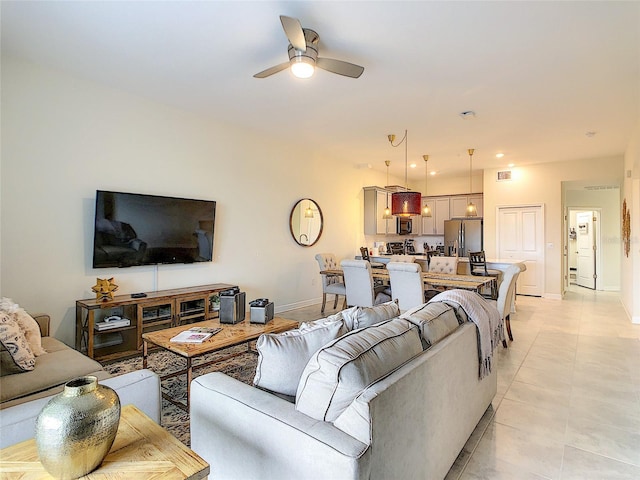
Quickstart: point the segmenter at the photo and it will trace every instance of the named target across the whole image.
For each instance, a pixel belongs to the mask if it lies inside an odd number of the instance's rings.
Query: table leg
[[[186,402],[187,412],[189,411],[190,401],[190,385],[193,377],[192,364],[192,359],[191,357],[187,357],[187,363],[186,372],[187,380],[186,378],[187,384],[187,395]]]
[[[143,369],[146,369],[147,367],[148,347],[147,341],[143,339]]]

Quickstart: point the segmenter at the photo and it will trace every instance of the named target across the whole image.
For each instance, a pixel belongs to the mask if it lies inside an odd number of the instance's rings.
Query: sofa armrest
[[[156,422],[160,423],[160,408],[161,404],[160,381],[158,375],[149,370],[139,370],[118,376],[100,380],[99,383],[111,387],[117,392],[120,399],[121,405],[133,404]],[[35,423],[39,413],[54,395],[41,398],[0,410],[0,449],[34,437],[35,432]]]
[[[50,316],[47,314],[36,314],[31,316],[34,318],[38,324],[41,332],[41,336],[45,337],[50,335]]]
[[[238,381],[220,372],[215,372],[195,378],[191,384],[190,414],[191,418],[191,448],[208,462],[215,467],[216,478],[262,479],[267,478],[290,479],[325,479],[330,478],[353,479],[369,478],[370,450],[367,445],[336,428],[330,423],[316,420],[295,410],[294,405],[276,396]]]

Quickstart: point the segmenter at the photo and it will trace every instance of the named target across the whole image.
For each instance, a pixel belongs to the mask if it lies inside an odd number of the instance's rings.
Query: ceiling
[[[424,178],[423,154],[430,154],[429,168],[443,175],[468,174],[469,165],[468,148],[475,148],[474,169],[622,155],[640,118],[640,2],[601,1],[574,2],[352,1],[273,2],[269,1],[1,1],[2,53],[32,61],[159,102],[205,115],[221,122],[263,132],[286,143],[292,139],[313,145],[357,168],[370,167],[385,172],[384,160],[391,160],[391,175],[405,176],[404,147],[390,148],[386,134],[395,133],[400,139],[408,129],[408,159],[419,164],[409,178]],[[366,67],[358,80],[318,70],[310,80],[295,79],[287,70],[264,79],[253,78],[253,74],[287,60],[287,42],[278,15],[292,16],[320,34],[319,56],[344,60]],[[462,119],[460,112],[475,111],[474,119]]]

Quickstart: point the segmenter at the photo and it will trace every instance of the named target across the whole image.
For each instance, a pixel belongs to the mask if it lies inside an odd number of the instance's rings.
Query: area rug
[[[193,378],[211,372],[220,371],[246,384],[252,384],[255,373],[257,361],[257,354],[247,351],[247,345],[241,345],[203,356],[193,360]],[[162,398],[161,425],[184,444],[190,447],[189,413]],[[186,368],[186,359],[166,351],[157,350],[149,355],[147,368],[162,376]],[[172,397],[184,403],[186,399],[186,374],[161,381],[162,391]],[[142,357],[140,356],[104,365],[104,369],[112,375],[119,375],[133,371],[142,369]],[[232,353],[240,353],[236,357],[204,367],[198,369],[196,365],[227,356]]]

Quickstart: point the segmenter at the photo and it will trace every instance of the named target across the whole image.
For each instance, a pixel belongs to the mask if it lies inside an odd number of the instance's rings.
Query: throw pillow
[[[428,348],[453,332],[459,327],[458,319],[452,307],[443,302],[435,302],[421,305],[411,309],[404,313],[400,317],[419,327],[424,349]]]
[[[342,311],[342,315],[349,330],[357,329],[367,327],[386,320],[399,316],[400,312],[397,300],[394,300],[370,307],[353,307]]]
[[[254,380],[254,385],[263,389],[291,397],[295,396],[300,377],[309,360],[318,349],[345,333],[344,324],[342,320],[325,323],[319,323],[315,325],[308,325],[301,329],[295,329],[279,334],[262,334],[255,344],[259,355]]]
[[[304,322],[299,325],[298,330],[304,331],[316,328],[330,324],[336,322],[343,320],[342,311],[324,318],[309,322]]]
[[[11,315],[4,313],[0,313],[0,342],[3,348],[0,351],[0,376],[29,371],[35,369],[35,358],[25,337],[17,323],[12,319]]]
[[[296,396],[296,410],[320,421],[334,421],[366,387],[389,373],[410,359],[422,352],[422,346],[417,328],[407,321],[395,318],[364,329],[354,330],[320,348],[309,361],[300,379]]]
[[[0,311],[13,316],[13,318],[18,324],[27,340],[34,355],[37,356],[47,353],[42,346],[40,329],[37,321],[30,316],[25,310],[8,298],[4,297],[0,301]]]
[[[33,353],[36,357],[47,353],[45,349],[42,346],[42,340],[39,326],[36,320],[23,309],[19,308],[14,315],[14,317],[22,331]]]

